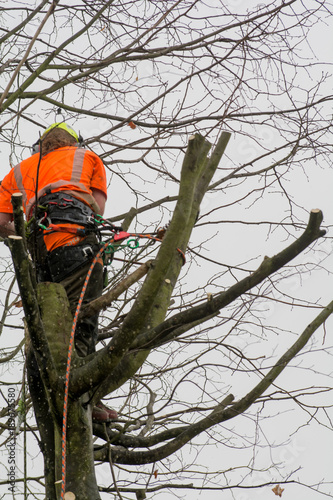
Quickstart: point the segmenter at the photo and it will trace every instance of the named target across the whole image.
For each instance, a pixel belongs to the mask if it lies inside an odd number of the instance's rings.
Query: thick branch
[[[185,251],[202,200],[231,134],[224,132],[221,137],[211,159],[206,158],[211,145],[199,133],[190,138],[187,150],[183,161],[178,201],[170,225],[162,242],[157,258],[146,279],[131,310],[126,317],[121,330],[114,335],[108,347],[97,354],[88,364],[77,371],[77,386],[72,379],[72,389],[81,391],[90,389],[87,384],[97,385],[103,381],[106,374],[110,374],[120,361],[139,332],[146,326],[153,326],[164,320],[172,291],[178,277],[182,263],[177,251],[178,247]]]
[[[170,442],[154,450],[144,451],[132,451],[112,448],[112,458],[113,462],[121,463],[131,465],[145,464],[155,462],[164,459],[181,448],[193,438],[219,422],[220,415],[226,406],[230,405],[234,398],[233,395],[230,394],[209,415],[195,424],[191,424],[185,427],[185,430],[182,432]],[[95,452],[95,460],[99,460],[108,461],[108,450],[104,448]]]
[[[306,328],[298,339],[281,357],[275,365],[261,381],[243,398],[230,406],[233,399],[232,395],[227,396],[208,416],[196,423],[188,426],[181,433],[168,443],[154,450],[144,451],[140,452],[125,450],[121,448],[112,448],[112,461],[130,465],[135,465],[155,462],[169,456],[179,449],[196,436],[213,426],[235,417],[243,413],[266,391],[288,364],[306,344],[313,334],[326,320],[333,312],[333,300]],[[95,459],[108,461],[108,450],[104,449],[96,451]]]
[[[270,386],[287,365],[301,350],[303,348],[314,333],[326,320],[333,312],[333,301],[331,301],[309,325],[305,329],[297,341],[283,354],[275,365],[268,373],[248,394],[225,411],[224,420],[229,419],[242,413],[250,406],[254,403],[256,399],[264,393]]]
[[[176,438],[188,430],[191,424],[168,428],[156,434],[152,434],[148,436],[134,435],[127,434],[124,430],[120,431],[117,431],[110,428],[105,429],[105,426],[101,424],[94,424],[94,435],[102,439],[107,441],[116,446],[122,446],[126,448],[149,448]],[[221,403],[218,404],[211,414],[220,410],[226,406],[225,398]],[[203,411],[203,408],[191,408],[191,412],[198,411]],[[230,395],[228,400],[230,405],[232,400]],[[106,431],[108,439],[106,437]]]
[[[106,441],[106,431],[110,443],[116,446],[122,446],[128,448],[149,448],[157,445],[163,442],[176,438],[187,429],[186,425],[169,429],[153,435],[143,437],[130,435],[122,432],[123,431],[115,431],[110,428],[105,429],[105,426],[100,424],[94,424],[94,435]]]
[[[20,236],[23,241],[23,245],[26,250],[27,246],[24,215],[22,201],[23,197],[21,192],[12,194],[11,201],[13,208],[13,212],[14,224],[16,235]],[[37,286],[35,272],[31,261],[28,257],[29,270],[32,284],[35,290]]]
[[[25,229],[23,211],[22,198],[22,193],[18,192],[20,193],[14,193],[11,198],[11,202],[13,207],[13,213],[16,236],[17,235],[22,237],[24,246],[26,247]]]
[[[171,263],[177,256],[177,246],[185,252],[187,241],[185,241],[184,235],[188,230],[189,221],[192,213],[194,194],[200,173],[206,160],[210,145],[203,137],[198,134],[190,138],[187,151],[183,162],[178,201],[170,225],[161,245],[155,264],[148,275],[136,301],[125,321],[122,330],[122,343],[125,336],[135,337],[145,323],[148,314],[152,306],[152,302],[163,284],[168,269]],[[118,341],[115,337],[113,344]],[[133,325],[137,326],[133,330]]]
[[[325,230],[319,229],[323,218],[322,211],[315,209],[311,211],[308,224],[303,234],[289,246],[271,258],[265,257],[262,263],[257,270],[253,273],[210,300],[202,304],[175,315],[170,318],[156,327],[140,335],[131,345],[131,349],[142,347],[147,348],[153,346],[156,339],[158,344],[162,342],[165,337],[172,338],[172,332],[182,326],[200,320],[205,321],[213,315],[218,314],[220,310],[228,305],[241,295],[260,283],[269,276],[284,266],[298,255],[318,238],[325,235]],[[148,343],[153,341],[153,345]]]
[[[121,336],[123,338],[128,325],[133,330],[133,324],[137,324],[137,334],[149,319],[150,327],[159,323],[164,319],[172,291],[178,277],[181,267],[180,259],[176,255],[176,247],[185,251],[196,219],[200,204],[223,153],[230,137],[229,133],[223,132],[214,151],[210,160],[206,157],[211,146],[203,137],[198,134],[190,138],[182,167],[180,186],[178,199],[172,220],[164,238],[155,264],[147,278],[137,300],[123,325]],[[164,286],[166,277],[170,286]],[[152,306],[158,303],[158,308]],[[117,341],[115,336],[114,343]],[[153,311],[153,317],[150,312]]]
[[[94,401],[98,401],[105,396],[112,393],[133,377],[140,367],[142,366],[150,352],[148,348],[147,350],[134,351],[127,352],[122,358],[116,367],[110,371],[98,386],[96,392],[94,392]]]

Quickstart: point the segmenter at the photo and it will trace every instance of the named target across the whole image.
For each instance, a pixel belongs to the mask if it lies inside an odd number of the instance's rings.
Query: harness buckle
[[[87,217],[87,225],[95,225],[95,221],[96,223],[94,215],[91,215]]]
[[[85,258],[90,259],[94,256],[94,253],[92,247],[89,245],[86,246],[81,248],[82,253]]]

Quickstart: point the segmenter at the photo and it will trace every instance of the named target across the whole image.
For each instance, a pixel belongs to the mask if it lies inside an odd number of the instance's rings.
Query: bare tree
[[[77,1],[74,5],[57,1],[28,5],[12,0],[3,5],[0,38],[2,87],[0,131],[5,162],[9,154],[11,165],[21,160],[46,124],[66,118],[84,136],[86,145],[99,153],[109,171],[109,222],[120,222],[133,241],[111,248],[115,254],[105,294],[80,312],[101,311],[100,350],[83,361],[74,356],[70,376],[67,437],[66,489],[80,498],[148,498],[168,490],[180,497],[190,490],[235,492],[268,486],[276,492],[306,481],[283,470],[283,459],[265,455],[265,445],[273,452],[276,443],[266,433],[266,418],[294,409],[298,429],[308,422],[330,426],[329,381],[323,358],[330,354],[326,336],[317,340],[314,334],[325,322],[333,308],[323,282],[320,296],[304,295],[303,280],[316,270],[323,276],[331,244],[322,225],[322,210],[304,204],[301,190],[306,179],[325,178],[331,149],[331,100],[324,61],[314,59],[313,38],[332,13],[330,2],[290,0],[263,4],[177,0],[170,2]],[[15,199],[17,235],[9,239],[26,325],[43,376],[42,408],[36,409],[38,427],[30,417],[16,431],[37,437],[44,455],[46,469],[30,475],[27,464],[25,473],[11,480],[9,463],[3,465],[9,476],[2,484],[33,495],[45,485],[47,499],[59,498],[61,486],[61,420],[63,411],[64,371],[72,322],[62,287],[54,284],[35,284],[25,247],[19,199]],[[1,365],[16,378],[2,378],[1,434],[4,446],[9,444],[12,416],[7,388],[21,383],[16,366],[24,360],[21,306],[9,262],[2,267],[3,308]],[[108,427],[90,424],[90,405],[103,396],[119,411],[120,419]],[[15,395],[22,400],[19,415],[32,415],[30,396],[25,390]],[[304,486],[329,495],[328,487],[308,482]],[[212,464],[209,455],[214,447],[223,458]]]

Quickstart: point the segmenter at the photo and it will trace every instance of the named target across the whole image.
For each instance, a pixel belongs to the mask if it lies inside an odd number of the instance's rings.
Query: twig
[[[29,53],[30,53],[35,42],[42,30],[46,22],[50,16],[53,12],[55,7],[59,0],[53,0],[53,1],[49,9],[44,18],[41,22],[27,49],[23,57],[14,72],[6,88],[2,94],[0,101],[0,109],[9,92],[9,91],[19,72],[22,66],[28,58]]]
[[[113,480],[114,486],[118,495],[120,500],[123,500],[123,498],[118,488],[114,470],[112,458],[111,445],[110,440],[108,434],[106,430],[106,424],[104,423],[103,425],[105,429],[105,433],[107,441],[108,447],[108,459],[110,466],[111,473]]]

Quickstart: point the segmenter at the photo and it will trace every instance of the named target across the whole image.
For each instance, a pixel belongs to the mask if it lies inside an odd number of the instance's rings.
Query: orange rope
[[[66,372],[65,383],[64,405],[63,410],[62,439],[62,480],[61,499],[64,499],[66,483],[66,444],[67,422],[68,403],[69,383],[70,369],[72,353],[73,348],[75,331],[79,314],[88,283],[93,269],[96,263],[102,254],[109,244],[107,241],[103,246],[98,252],[94,258],[86,276],[85,280],[80,296],[75,313],[71,333],[68,352]]]

